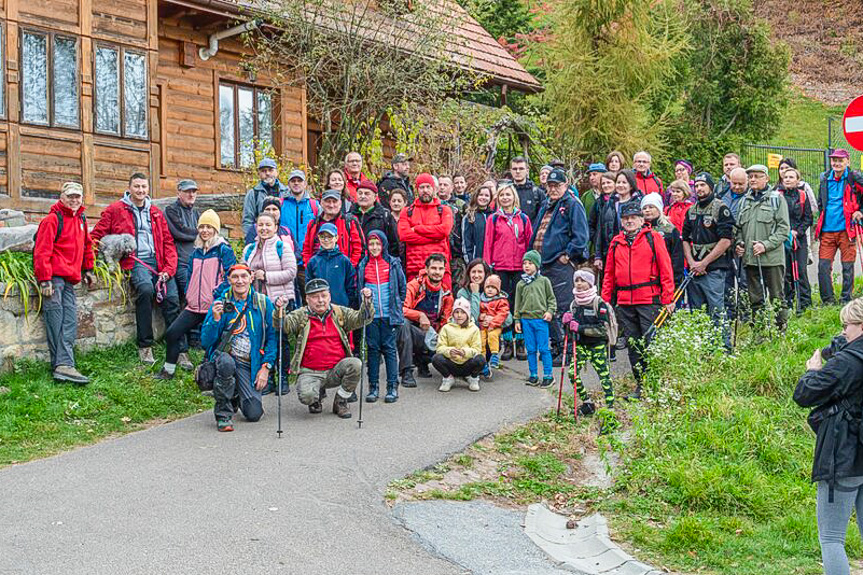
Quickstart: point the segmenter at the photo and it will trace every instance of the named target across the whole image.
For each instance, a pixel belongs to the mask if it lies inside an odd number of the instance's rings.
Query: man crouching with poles
[[[362,290],[362,303],[359,310],[331,304],[330,288],[326,280],[316,278],[307,282],[305,292],[307,305],[288,314],[282,324],[285,335],[296,335],[297,339],[290,367],[291,373],[298,373],[296,385],[300,402],[308,407],[310,414],[322,413],[322,402],[328,388],[338,388],[333,403],[333,413],[343,419],[351,418],[351,413],[347,401],[356,389],[362,373],[362,361],[352,355],[348,334],[369,324],[374,316],[371,290],[367,287]]]

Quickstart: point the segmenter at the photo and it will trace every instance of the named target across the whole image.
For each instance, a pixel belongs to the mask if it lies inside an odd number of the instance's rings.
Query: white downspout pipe
[[[212,34],[208,38],[208,47],[199,48],[199,56],[202,60],[206,61],[216,55],[219,49],[219,42],[224,39],[244,33],[258,28],[263,22],[259,19],[253,19],[243,24]]]

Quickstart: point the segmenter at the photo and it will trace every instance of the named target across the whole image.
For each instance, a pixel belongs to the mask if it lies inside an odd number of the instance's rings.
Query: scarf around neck
[[[573,287],[573,292],[574,298],[576,302],[579,306],[586,306],[592,303],[594,299],[597,295],[597,289],[595,285],[586,290],[580,291]]]

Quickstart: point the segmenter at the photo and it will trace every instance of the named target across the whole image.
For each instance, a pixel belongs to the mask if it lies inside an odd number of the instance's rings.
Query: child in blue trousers
[[[527,385],[547,388],[553,386],[552,367],[552,359],[549,343],[549,326],[557,308],[556,300],[550,280],[539,273],[541,258],[537,251],[531,250],[523,255],[522,267],[524,274],[516,286],[514,319],[516,333],[523,333],[530,375]],[[540,384],[537,374],[537,352],[539,352],[543,366],[543,378]]]

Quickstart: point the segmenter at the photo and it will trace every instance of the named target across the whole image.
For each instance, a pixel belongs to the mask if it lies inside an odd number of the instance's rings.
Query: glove
[[[40,283],[39,289],[42,296],[47,298],[51,298],[54,293],[53,283],[49,281],[45,281]]]
[[[570,330],[573,334],[578,334],[579,322],[573,320],[571,321],[570,321],[568,325]]]
[[[567,325],[572,322],[573,318],[573,316],[571,312],[568,311],[563,314],[562,319],[562,324]]]

